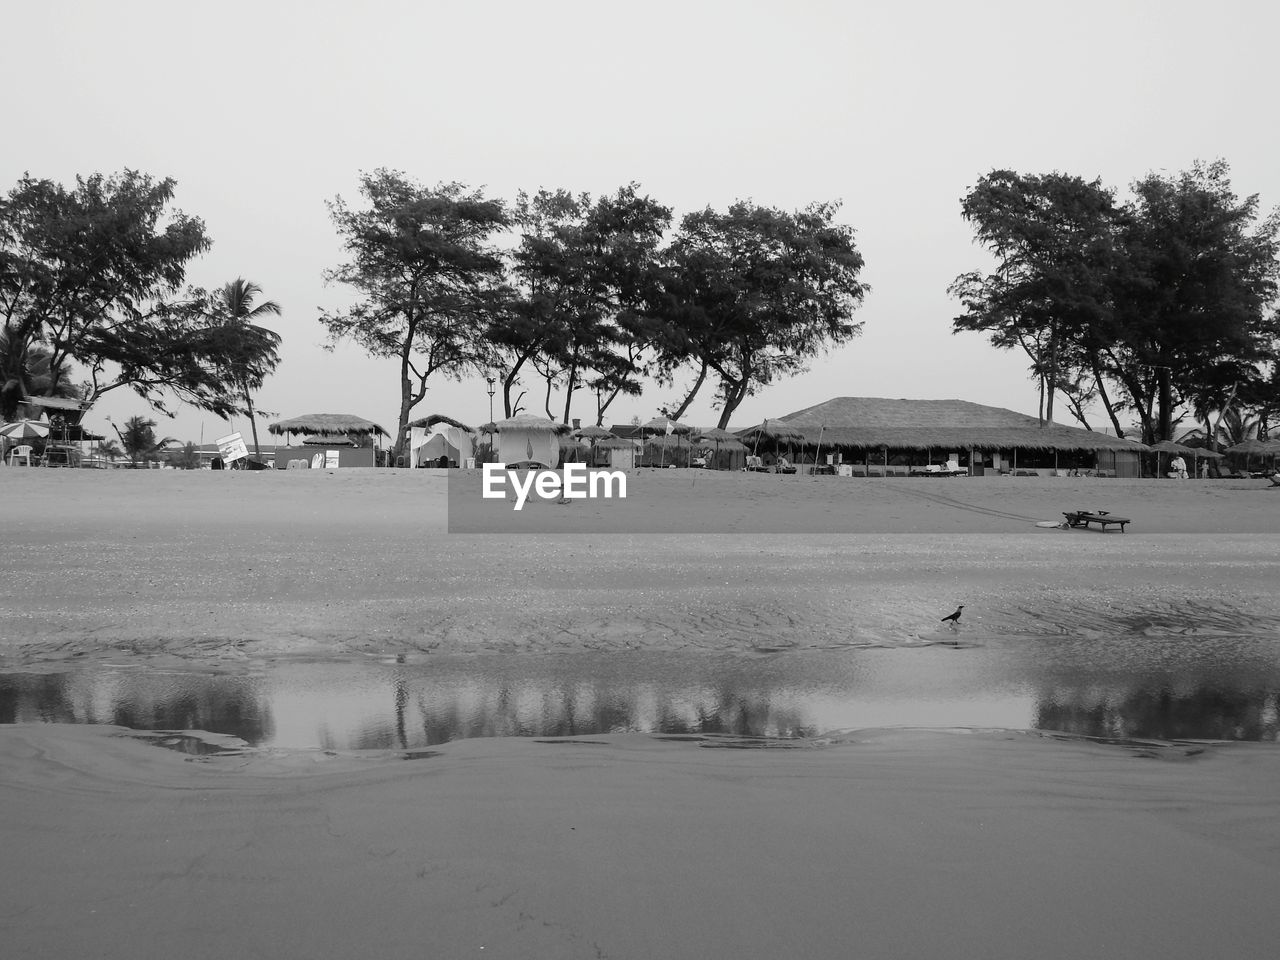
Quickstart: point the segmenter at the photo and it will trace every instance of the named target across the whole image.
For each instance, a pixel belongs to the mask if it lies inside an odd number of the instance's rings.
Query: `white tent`
[[[475,457],[475,438],[471,432],[463,428],[441,422],[429,427],[411,426],[410,439],[411,463],[414,467],[433,465],[429,461],[436,460],[441,456],[447,456],[454,466],[464,467],[467,460]]]

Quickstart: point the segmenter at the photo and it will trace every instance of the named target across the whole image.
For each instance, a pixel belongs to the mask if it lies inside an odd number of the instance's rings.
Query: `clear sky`
[[[838,197],[866,260],[862,337],[741,405],[731,426],[742,427],[841,395],[963,399],[1035,413],[1037,396],[1022,356],[993,350],[980,335],[950,333],[959,306],[945,292],[955,275],[987,263],[960,215],[959,198],[992,168],[1099,176],[1119,189],[1150,170],[1174,173],[1198,160],[1227,159],[1238,194],[1260,194],[1264,209],[1280,204],[1280,126],[1275,119],[1275,53],[1280,7],[1264,2],[823,2],[347,2],[3,1],[5,52],[0,62],[0,189],[8,190],[24,172],[69,183],[79,174],[134,168],[178,180],[176,207],[204,219],[215,246],[188,271],[191,283],[212,287],[244,275],[282,305],[283,362],[257,400],[282,418],[308,413],[353,413],[394,428],[399,394],[396,362],[370,359],[351,343],[326,353],[318,311],[350,302],[350,291],[324,285],[321,274],[343,257],[324,202],[338,194],[356,203],[359,172],[391,166],[424,183],[458,180],[505,199],[543,187],[602,193],[632,181],[679,214],[744,198],[788,209]],[[440,412],[477,425],[489,417],[485,383],[436,383],[414,416]],[[159,433],[209,442],[229,427],[185,406]],[[148,411],[141,399],[123,390],[103,400],[85,420],[92,428]],[[647,419],[679,392],[653,387],[640,400],[619,399],[606,420]],[[716,422],[708,388],[684,420],[699,426]],[[584,390],[573,414],[593,421],[592,397]]]

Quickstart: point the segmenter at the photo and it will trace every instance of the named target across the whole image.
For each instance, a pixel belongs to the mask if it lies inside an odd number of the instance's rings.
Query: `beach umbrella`
[[[0,437],[16,440],[24,440],[48,437],[49,424],[43,421],[37,420],[24,419],[7,423],[0,427]]]

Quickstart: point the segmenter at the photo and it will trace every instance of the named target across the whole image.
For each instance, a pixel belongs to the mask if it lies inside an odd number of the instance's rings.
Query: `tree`
[[[1028,176],[999,170],[983,178],[963,201],[964,216],[974,224],[977,237],[998,258],[994,273],[964,273],[950,286],[967,310],[954,320],[954,329],[986,332],[997,347],[1025,349],[1042,387],[1042,413],[1051,421],[1054,393],[1062,392],[1084,425],[1083,406],[1095,395],[1102,401],[1118,434],[1124,436],[1118,413],[1129,408],[1137,415],[1144,442],[1168,439],[1186,407],[1203,420],[1209,411],[1227,409],[1237,398],[1263,392],[1268,362],[1275,360],[1279,326],[1272,305],[1277,291],[1279,217],[1274,213],[1258,222],[1257,197],[1240,200],[1232,193],[1226,164],[1220,161],[1169,177],[1153,174],[1133,183],[1133,199],[1120,206],[1101,183],[1062,174]]]
[[[663,280],[662,332],[659,338],[662,365],[669,371],[693,358],[700,368],[698,383],[674,414],[682,415],[709,370],[718,379],[716,403],[722,410],[718,426],[724,428],[741,402],[765,384],[804,371],[807,360],[858,335],[862,326],[851,317],[869,289],[857,279],[864,262],[854,243],[852,228],[836,223],[837,203],[815,203],[794,214],[740,200],[722,214],[709,209],[684,217],[678,234],[668,249]]]
[[[657,248],[670,221],[670,210],[640,193],[635,183],[594,201],[587,194],[542,190],[532,196],[522,192],[516,201],[513,218],[521,232],[520,242],[511,256],[511,268],[517,290],[506,311],[497,316],[487,335],[502,359],[504,412],[514,416],[511,394],[527,364],[543,377],[546,387],[544,407],[549,418],[569,422],[575,392],[585,385],[596,393],[596,423],[600,423],[610,403],[621,393],[638,394],[645,367],[642,357],[650,339],[646,307],[653,281]],[[564,388],[563,406],[557,412],[550,408],[555,387]]]
[[[503,203],[453,182],[425,189],[398,172],[382,169],[361,176],[361,192],[368,204],[367,209],[353,210],[339,197],[329,204],[329,212],[350,259],[325,275],[327,280],[355,288],[361,298],[349,309],[320,316],[333,345],[349,337],[374,356],[398,359],[400,370],[400,407],[395,455],[401,456],[408,441],[408,424],[413,408],[425,397],[430,377],[437,374],[459,379],[468,369],[482,369],[491,354],[484,339],[488,318],[504,304],[503,263],[489,239],[509,222]]]
[[[68,377],[56,378],[51,368],[51,352],[44,346],[32,343],[21,356],[16,350],[10,353],[7,334],[0,329],[0,360],[12,356],[12,362],[6,368],[4,379],[0,381],[0,419],[11,420],[16,414],[18,406],[25,397],[39,397],[82,398],[82,386],[72,383]]]
[[[974,226],[976,238],[998,261],[993,272],[972,271],[955,279],[948,292],[960,299],[967,312],[954,320],[953,331],[985,332],[999,349],[1021,348],[1029,357],[1032,371],[1040,386],[1040,414],[1042,421],[1053,422],[1055,392],[1066,392],[1078,419],[1083,416],[1083,402],[1096,393],[1116,418],[1102,375],[1099,352],[1107,342],[1119,212],[1112,193],[1098,181],[1057,173],[1033,177],[999,169],[980,179],[962,201],[963,217]]]
[[[49,350],[49,376],[54,389],[68,378],[71,362],[82,364],[88,378],[84,399],[92,401],[112,390],[127,386],[162,413],[169,395],[224,417],[243,411],[238,381],[226,379],[231,365],[226,349],[233,345],[241,355],[246,347],[211,328],[202,291],[183,289],[187,264],[210,246],[202,221],[170,209],[176,182],[128,170],[119,175],[78,178],[74,188],[25,176],[0,202],[0,326],[5,336],[0,364],[5,384],[14,383],[30,349],[41,345]]]
[[[1240,200],[1232,191],[1227,163],[1215,160],[1172,177],[1150,174],[1135,183],[1122,230],[1126,261],[1115,285],[1116,347],[1109,355],[1114,376],[1122,383],[1141,420],[1145,442],[1171,438],[1179,403],[1210,407],[1239,386],[1260,381],[1265,363],[1274,357],[1277,332],[1273,308],[1280,271],[1280,214],[1273,212],[1258,223],[1259,205],[1257,195]]]
[[[281,341],[279,335],[253,322],[269,315],[279,316],[282,308],[274,301],[254,302],[263,290],[255,283],[238,278],[211,294],[210,303],[212,316],[223,326],[228,342],[224,351],[233,365],[227,374],[239,384],[251,425],[255,457],[260,459],[260,448],[251,391],[261,388],[267,377],[279,363],[277,349]]]
[[[113,427],[117,433],[124,451],[134,465],[151,460],[158,453],[176,440],[170,437],[158,440],[155,435],[156,421],[137,415],[127,420],[123,431],[113,423]]]
[[[202,464],[201,457],[197,447],[193,442],[188,442],[179,449],[166,451],[164,459],[171,466],[177,469],[191,470],[200,468]]]

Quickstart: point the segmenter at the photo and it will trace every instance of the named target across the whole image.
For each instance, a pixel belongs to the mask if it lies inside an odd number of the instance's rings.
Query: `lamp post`
[[[488,385],[487,391],[489,398],[489,412],[490,416],[489,425],[489,430],[492,431],[492,424],[494,423],[493,400],[495,393],[495,385],[496,379],[492,371],[489,371],[486,376],[486,380]],[[489,452],[487,456],[493,458],[493,445],[492,443],[493,435],[490,431],[488,435],[489,445]]]

